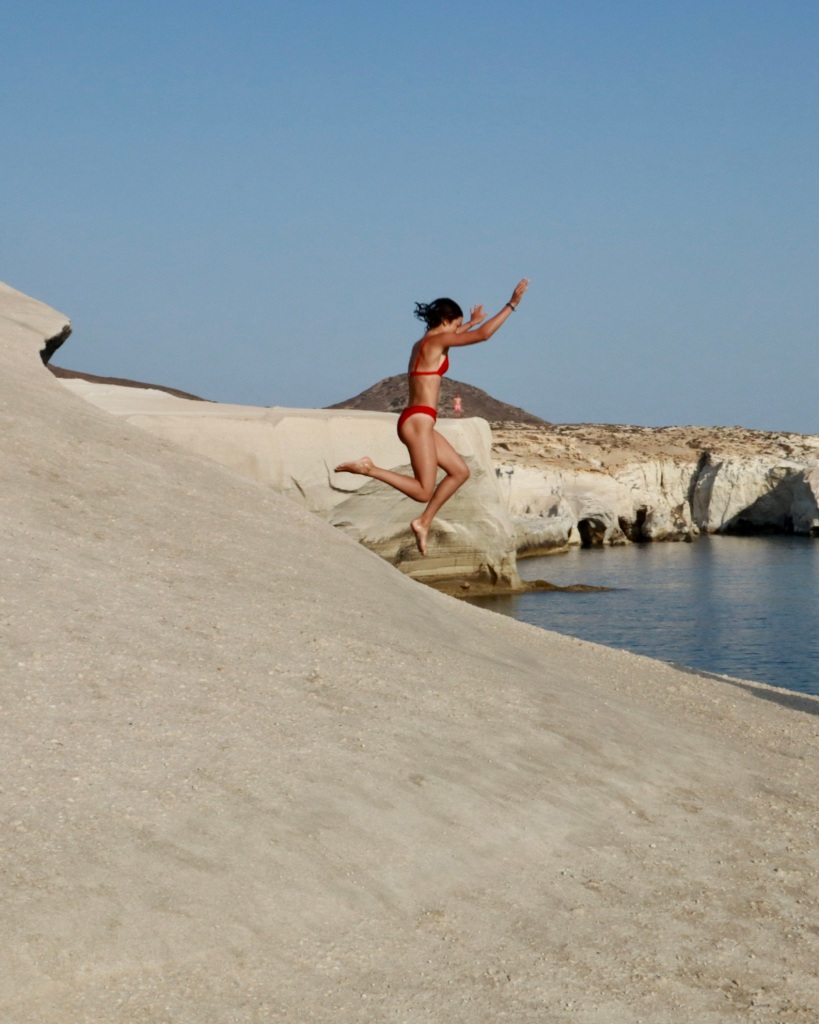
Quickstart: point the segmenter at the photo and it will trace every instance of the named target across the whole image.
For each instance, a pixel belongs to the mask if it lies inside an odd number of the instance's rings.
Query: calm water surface
[[[703,537],[693,544],[665,543],[573,551],[569,554],[519,561],[519,570],[523,579],[545,579],[560,585],[582,583],[616,588],[606,593],[537,593],[475,602],[531,624],[617,648],[622,648],[670,662],[819,695],[819,541],[810,538],[782,537],[725,538]]]

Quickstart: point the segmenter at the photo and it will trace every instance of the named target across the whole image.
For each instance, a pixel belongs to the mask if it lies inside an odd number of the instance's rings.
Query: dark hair
[[[428,305],[416,302],[414,316],[426,323],[428,328],[434,328],[446,321],[451,321],[464,316],[463,312],[458,304],[449,298],[438,298]]]

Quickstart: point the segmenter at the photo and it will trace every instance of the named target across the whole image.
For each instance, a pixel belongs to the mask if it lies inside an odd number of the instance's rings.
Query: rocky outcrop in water
[[[743,533],[775,532],[819,536],[819,507],[816,502],[819,491],[819,469],[815,463],[771,461],[763,457],[746,459],[720,458],[708,453],[703,460],[694,484],[692,506],[694,515],[703,530],[711,533],[720,532]]]
[[[604,425],[586,425],[540,428],[497,425],[493,433],[496,470],[515,529],[518,554],[557,552],[577,543],[587,546],[619,544],[631,541],[692,540],[700,533],[746,533],[779,532],[819,536],[819,437],[751,431],[740,428],[644,428]]]

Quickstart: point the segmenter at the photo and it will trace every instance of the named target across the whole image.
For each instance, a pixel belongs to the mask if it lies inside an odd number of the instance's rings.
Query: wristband
[[[516,311],[516,306],[511,303],[512,302],[507,302],[506,304],[513,312]]]

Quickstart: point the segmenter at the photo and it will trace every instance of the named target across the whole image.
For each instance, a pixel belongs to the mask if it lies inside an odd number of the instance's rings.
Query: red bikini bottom
[[[401,429],[406,420],[412,416],[421,413],[432,417],[434,421],[437,421],[437,412],[434,408],[420,405],[405,408],[399,418],[397,425],[397,429],[400,435]]]

